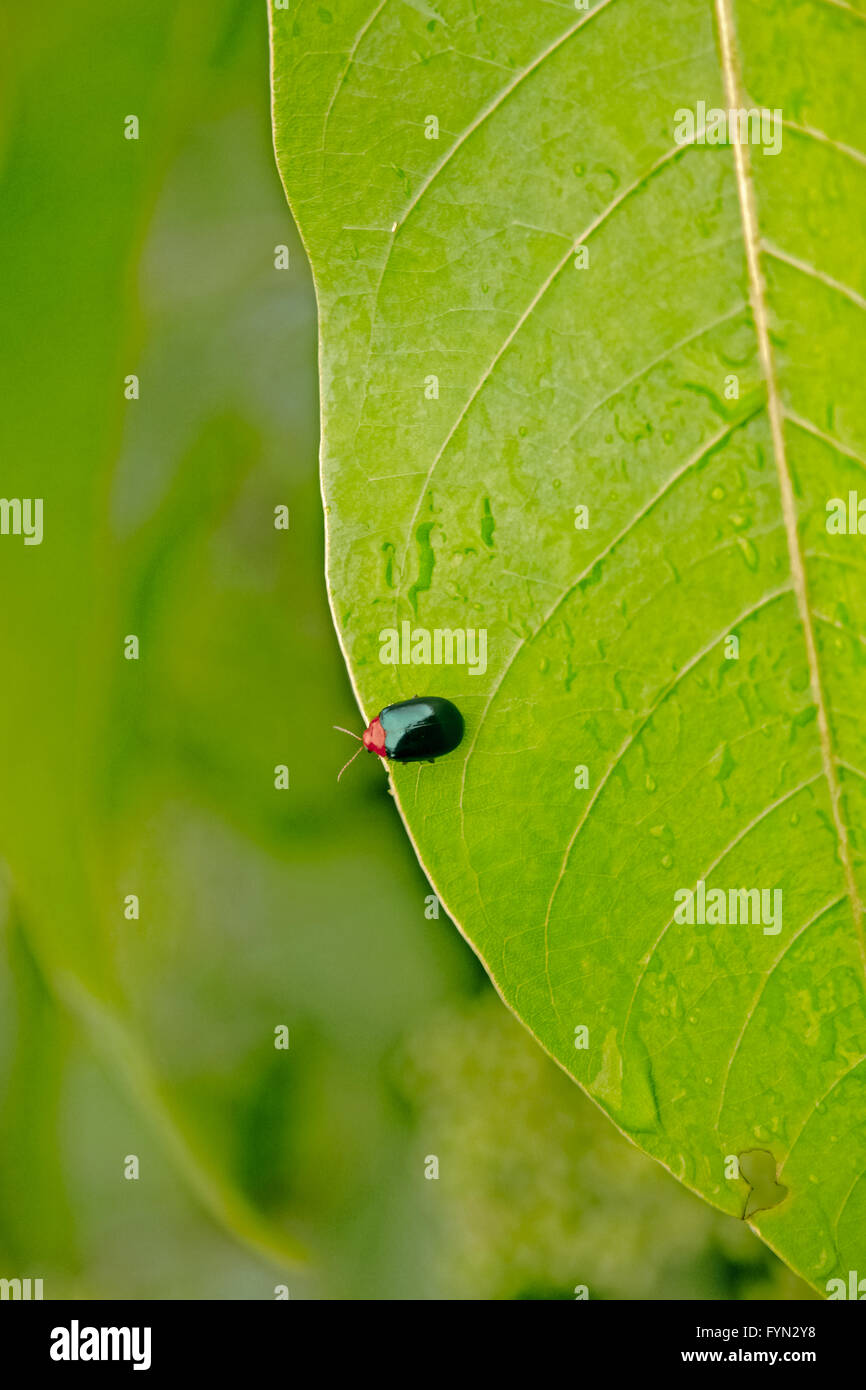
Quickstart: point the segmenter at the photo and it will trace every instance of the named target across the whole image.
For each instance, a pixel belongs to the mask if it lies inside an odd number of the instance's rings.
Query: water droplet
[[[718,484],[712,489],[710,496],[717,501],[722,500],[726,494],[725,488],[722,485]]]

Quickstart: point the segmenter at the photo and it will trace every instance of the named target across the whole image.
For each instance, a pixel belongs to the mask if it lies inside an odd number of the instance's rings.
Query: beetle
[[[455,705],[445,698],[433,696],[417,697],[387,706],[370,723],[361,737],[340,726],[333,727],[359,740],[362,747],[384,759],[403,763],[431,761],[454,750],[462,740],[464,729],[463,717]],[[339,772],[337,781],[361,751],[360,747]]]

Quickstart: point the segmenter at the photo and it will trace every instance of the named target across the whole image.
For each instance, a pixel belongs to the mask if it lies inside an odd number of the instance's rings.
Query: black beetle
[[[445,698],[430,696],[414,698],[387,706],[371,721],[360,740],[363,747],[385,759],[404,763],[433,760],[454,750],[462,740],[464,729],[463,717],[455,705]],[[338,780],[360,751],[360,748],[338,773]],[[338,726],[333,726],[356,738],[360,736]]]

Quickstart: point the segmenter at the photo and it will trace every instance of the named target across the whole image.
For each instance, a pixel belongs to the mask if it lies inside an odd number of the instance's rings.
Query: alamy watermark
[[[23,535],[25,545],[38,545],[42,543],[43,535],[43,498],[0,498],[0,535]]]
[[[679,889],[674,892],[675,908],[673,920],[678,924],[699,925],[762,925],[764,935],[777,935],[782,929],[782,889],[712,889],[708,891],[704,880],[698,879],[696,889]]]
[[[781,109],[753,108],[707,108],[706,102],[698,100],[695,110],[680,107],[674,114],[674,140],[679,145],[697,144],[704,145],[750,144],[763,147],[763,155],[778,155],[782,147],[783,118]]]
[[[379,633],[380,651],[379,659],[384,664],[405,665],[467,665],[469,675],[483,675],[487,668],[487,629],[438,629],[412,628],[410,622],[404,620],[399,631],[395,628],[384,629]]]
[[[77,1319],[73,1319],[69,1326],[56,1326],[51,1333],[50,1358],[55,1361],[120,1361],[131,1362],[133,1371],[148,1370],[151,1365],[151,1351],[152,1331],[150,1327],[131,1327],[81,1326]]]
[[[29,1278],[0,1278],[0,1301],[10,1300],[15,1301],[20,1301],[43,1300],[43,1278],[37,1278],[33,1279]]]
[[[859,1278],[857,1270],[849,1270],[847,1284],[843,1278],[832,1278],[827,1281],[825,1287],[829,1301],[850,1299],[851,1300],[862,1301],[866,1300],[866,1278]]]
[[[827,533],[833,535],[849,535],[866,534],[866,498],[862,498],[856,491],[852,490],[847,493],[847,500],[842,498],[830,498],[826,504],[827,515],[825,525]]]

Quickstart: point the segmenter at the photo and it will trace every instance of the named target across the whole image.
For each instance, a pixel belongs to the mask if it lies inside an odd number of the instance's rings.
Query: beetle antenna
[[[344,728],[341,726],[332,726],[335,730],[343,732],[356,739],[360,742],[361,738],[354,732]]]
[[[339,782],[343,774],[363,749],[360,746],[343,767],[338,775],[337,780]]]

